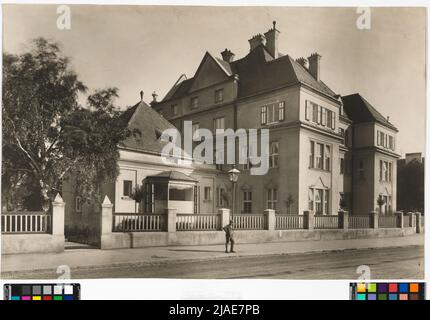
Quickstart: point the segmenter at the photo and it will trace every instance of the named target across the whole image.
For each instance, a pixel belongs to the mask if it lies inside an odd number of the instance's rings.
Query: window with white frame
[[[204,186],[204,201],[210,201],[211,199],[211,187],[206,186],[205,188]]]
[[[328,189],[324,189],[314,188],[310,187],[312,188],[309,188],[308,197],[308,209],[310,210],[314,210],[316,215],[317,214],[330,214],[330,206],[329,204],[330,192]]]
[[[329,109],[321,106],[309,100],[306,100],[305,105],[305,119],[314,123],[330,129],[335,130],[336,124],[336,113]]]
[[[243,193],[243,210],[242,208],[243,213],[252,213],[252,191],[248,190],[244,190]]]
[[[380,181],[387,182],[391,182],[392,180],[392,163],[388,161],[380,160],[379,171],[379,175]]]
[[[276,168],[278,167],[279,157],[279,142],[275,141],[274,141],[270,143],[269,156],[269,168]]]
[[[80,213],[82,212],[82,198],[80,196],[76,196],[75,199],[75,212]]]
[[[387,134],[384,132],[378,130],[377,133],[377,146],[383,147],[384,148],[389,149],[393,151],[395,150],[395,141],[394,136]]]
[[[277,210],[277,190],[276,188],[272,188],[267,190],[267,208],[270,209]]]
[[[309,167],[309,168],[313,168],[323,170],[330,171],[331,169],[331,149],[330,145],[328,145],[321,143],[316,142],[311,140],[310,143]]]
[[[214,121],[213,128],[214,126],[214,131],[216,134],[216,130],[225,130],[225,117],[218,117],[220,118],[215,118]]]

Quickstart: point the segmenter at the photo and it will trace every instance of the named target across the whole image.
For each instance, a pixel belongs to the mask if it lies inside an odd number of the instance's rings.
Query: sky
[[[123,108],[133,105],[140,100],[140,91],[144,90],[144,100],[150,103],[154,90],[161,100],[182,73],[192,78],[206,50],[218,57],[226,47],[234,52],[237,60],[249,52],[248,41],[253,35],[266,32],[272,25],[273,20],[277,21],[276,27],[281,32],[279,38],[279,51],[294,58],[307,57],[315,51],[321,55],[321,79],[336,93],[345,95],[359,92],[363,96],[399,129],[397,141],[400,154],[412,152],[424,152],[425,144],[426,94],[426,8],[370,8],[370,29],[358,29],[356,22],[360,15],[355,7],[343,8],[291,7],[216,7],[71,5],[71,30],[61,30],[57,28],[57,5],[3,5],[3,52],[18,53],[25,51],[30,40],[40,36],[60,42],[65,55],[71,58],[72,67],[90,90],[108,87],[118,87],[120,96],[116,103]]]

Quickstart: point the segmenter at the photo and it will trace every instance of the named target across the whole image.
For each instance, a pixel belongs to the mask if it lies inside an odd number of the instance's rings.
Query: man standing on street
[[[235,243],[233,235],[234,233],[234,228],[233,230],[234,224],[233,220],[230,220],[228,225],[227,225],[223,228],[224,232],[225,230],[226,236],[225,253],[228,253],[228,245],[230,241],[230,251],[231,253],[235,253],[234,248],[234,243]]]

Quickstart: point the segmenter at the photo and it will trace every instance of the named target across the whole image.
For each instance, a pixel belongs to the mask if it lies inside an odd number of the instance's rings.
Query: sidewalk
[[[62,253],[3,255],[1,259],[1,272],[48,270],[56,270],[59,265],[66,265],[72,268],[92,268],[130,264],[154,264],[183,261],[192,261],[218,259],[251,256],[274,255],[285,254],[304,253],[339,250],[395,247],[414,246],[424,246],[424,234],[418,234],[410,236],[389,238],[340,240],[307,241],[293,242],[278,242],[235,245],[236,254],[224,254],[224,245],[198,246],[176,246],[110,250],[88,249],[80,249],[68,250]]]

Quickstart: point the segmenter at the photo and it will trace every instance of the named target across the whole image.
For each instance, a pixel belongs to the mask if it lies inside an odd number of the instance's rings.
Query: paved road
[[[220,279],[255,278],[294,279],[357,279],[356,268],[361,265],[368,265],[371,270],[371,279],[422,279],[424,275],[424,246],[410,246],[403,247],[370,249],[348,250],[299,254],[271,255],[248,257],[235,257],[231,255],[225,258],[202,261],[187,261],[175,262],[171,261],[147,264],[133,263],[110,267],[74,268],[71,273],[73,278],[77,279],[94,278],[191,278],[207,279],[216,278]],[[33,279],[48,279],[58,277],[54,271],[25,272],[2,274],[6,278]]]

